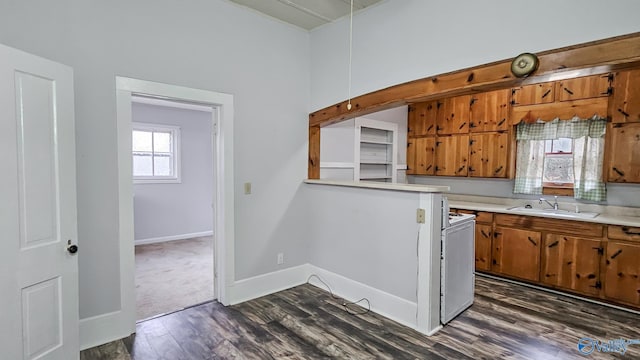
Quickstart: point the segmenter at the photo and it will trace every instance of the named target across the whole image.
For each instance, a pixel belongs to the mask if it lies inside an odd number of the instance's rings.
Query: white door
[[[73,73],[71,68],[1,45],[0,47],[0,183],[0,359],[32,359],[63,360],[78,359],[78,300],[77,255],[71,253],[68,243],[76,245],[77,235],[75,182],[75,147],[73,93]]]

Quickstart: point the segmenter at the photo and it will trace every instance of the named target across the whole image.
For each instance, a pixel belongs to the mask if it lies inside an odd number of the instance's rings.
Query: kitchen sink
[[[515,206],[506,209],[509,210],[532,214],[543,214],[550,215],[555,217],[574,218],[593,218],[597,217],[600,213],[588,212],[577,212],[565,210],[557,209],[546,209],[534,208],[523,206]]]

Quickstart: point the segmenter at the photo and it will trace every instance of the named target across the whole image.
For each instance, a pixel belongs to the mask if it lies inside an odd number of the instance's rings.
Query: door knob
[[[67,247],[67,251],[72,254],[73,254],[77,253],[78,249],[78,246],[73,244],[72,246],[71,241],[72,240],[68,240]]]

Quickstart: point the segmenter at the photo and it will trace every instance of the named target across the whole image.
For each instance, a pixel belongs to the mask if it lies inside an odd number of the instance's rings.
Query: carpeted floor
[[[213,299],[213,237],[200,237],[196,238],[135,246],[137,320],[146,319],[160,314],[172,312],[178,310]]]

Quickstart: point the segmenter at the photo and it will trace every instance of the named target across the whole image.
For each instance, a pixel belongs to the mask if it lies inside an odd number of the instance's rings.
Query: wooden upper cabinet
[[[435,171],[435,175],[446,176],[467,176],[468,172],[468,167],[469,135],[454,135],[450,136],[436,137],[435,148],[436,162]]]
[[[614,74],[613,83],[613,93],[609,103],[609,114],[613,123],[636,122],[640,122],[640,69],[624,71]]]
[[[413,174],[418,175],[435,175],[435,145],[436,139],[433,137],[425,137],[423,138],[417,138],[413,139],[413,143],[415,146],[415,169]]]
[[[636,305],[640,305],[640,260],[640,244],[630,244],[614,241],[607,242],[606,257],[606,272],[604,285],[605,291],[606,298],[617,300]]]
[[[608,130],[607,139],[606,139],[608,155],[607,178],[608,182],[640,183],[640,123],[629,123],[625,124],[610,124]]]
[[[510,89],[502,89],[504,90],[490,91],[472,95],[470,102],[470,113],[469,132],[475,132],[496,131],[507,130],[509,125],[508,119],[509,111],[509,105]]]
[[[429,102],[417,103],[409,105],[408,118],[408,137],[413,137],[429,135],[435,135],[436,131],[436,118],[438,107],[438,103],[435,101]]]
[[[603,75],[598,75],[562,80],[557,82],[556,93],[556,99],[559,101],[565,101],[583,99],[597,97],[609,96],[610,92],[611,80],[610,74],[601,74]]]
[[[492,271],[500,273],[509,276],[532,281],[539,281],[540,260],[541,232],[501,227],[496,226],[493,236]]]
[[[510,138],[508,133],[504,132],[500,133],[489,133],[471,134],[469,137],[469,163],[468,172],[471,177],[479,177],[502,178],[507,177],[507,166],[509,157],[508,148]]]
[[[409,175],[415,175],[416,173],[416,152],[415,139],[413,138],[408,138],[407,141],[407,152],[406,157],[407,167],[406,174]]]
[[[554,82],[548,82],[537,84],[527,85],[511,89],[511,98],[512,96],[511,104],[514,106],[527,105],[551,103],[555,101]]]
[[[542,258],[542,282],[548,285],[576,291],[585,294],[595,296],[599,295],[601,286],[600,277],[600,262],[603,252],[601,239],[592,239],[556,234],[547,234],[544,242]]]
[[[469,126],[470,106],[471,96],[469,95],[468,95],[444,99],[441,103],[437,112],[436,129],[437,134],[460,134],[469,132]]]

